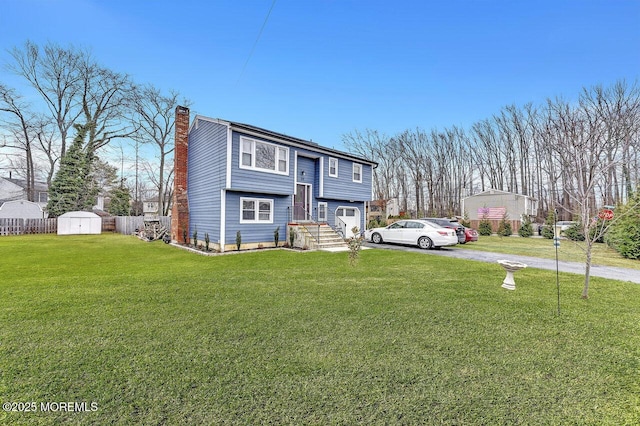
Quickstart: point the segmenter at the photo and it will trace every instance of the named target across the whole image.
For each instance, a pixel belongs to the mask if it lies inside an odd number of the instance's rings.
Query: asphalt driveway
[[[442,248],[438,250],[423,250],[416,247],[399,245],[385,244],[374,244],[367,241],[364,245],[367,247],[380,249],[408,251],[428,255],[443,256],[480,261],[491,263],[495,263],[499,260],[504,259],[525,263],[528,267],[549,270],[556,270],[556,263],[555,259],[546,259],[524,256],[512,255],[464,249],[456,247],[454,248]],[[590,274],[593,276],[631,282],[640,284],[640,270],[606,266],[592,264]],[[584,263],[559,261],[558,266],[559,271],[584,275]]]

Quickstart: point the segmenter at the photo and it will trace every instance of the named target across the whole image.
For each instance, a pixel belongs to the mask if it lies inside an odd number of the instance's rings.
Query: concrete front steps
[[[348,247],[346,242],[339,234],[326,224],[307,224],[298,226],[298,231],[303,234],[307,243],[309,249],[328,251],[348,251]]]

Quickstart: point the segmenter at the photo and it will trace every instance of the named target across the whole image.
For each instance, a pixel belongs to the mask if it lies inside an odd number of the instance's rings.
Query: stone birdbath
[[[506,271],[506,276],[503,282],[502,287],[509,290],[516,290],[513,274],[514,272],[527,267],[527,265],[523,263],[513,261],[505,260],[499,260],[497,261]]]

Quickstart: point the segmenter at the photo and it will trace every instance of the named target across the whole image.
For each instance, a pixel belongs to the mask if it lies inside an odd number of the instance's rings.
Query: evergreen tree
[[[487,219],[485,215],[483,215],[479,223],[478,229],[478,233],[482,236],[491,236],[493,233],[492,225],[490,221]]]
[[[131,207],[130,198],[131,200],[130,191],[124,184],[124,179],[119,186],[114,188],[110,192],[110,203],[108,209],[109,213],[114,216],[126,216],[130,215]]]
[[[548,239],[553,239],[555,235],[555,214],[554,210],[550,210],[544,224],[542,231],[542,236]]]
[[[616,207],[616,213],[617,218],[611,227],[605,239],[608,244],[616,250],[624,257],[630,259],[640,259],[640,193],[637,189],[631,195],[627,204]]]
[[[90,126],[86,125],[75,125],[77,135],[61,161],[60,169],[51,183],[47,208],[50,217],[57,217],[69,211],[91,211],[96,202],[97,184],[91,173],[93,158],[92,154],[87,155],[83,148],[84,141]]]
[[[497,230],[498,235],[506,237],[511,236],[513,232],[512,229],[511,223],[508,221],[507,217],[507,213],[505,212],[499,224],[498,231]]]
[[[523,216],[522,223],[518,231],[518,234],[522,237],[530,237],[534,234],[533,233],[532,223],[529,215],[525,214]]]

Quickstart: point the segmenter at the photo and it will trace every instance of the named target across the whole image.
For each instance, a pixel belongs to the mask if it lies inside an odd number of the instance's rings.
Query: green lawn
[[[365,250],[356,267],[350,267],[346,253],[300,252],[278,250],[209,257],[192,254],[158,242],[146,243],[128,235],[0,237],[0,399],[4,402],[78,402],[97,403],[95,412],[1,412],[0,424],[365,424],[549,424],[634,425],[640,423],[640,285],[593,278],[588,301],[580,299],[582,276],[561,273],[561,312],[558,316],[555,272],[527,269],[517,272],[518,290],[511,292],[500,288],[505,273],[499,265],[387,250]]]
[[[456,246],[456,248],[476,250],[553,259],[556,255],[553,240],[542,238],[523,238],[516,236],[507,237],[491,236],[479,236],[479,241]],[[640,260],[626,259],[613,249],[604,244],[596,243],[592,253],[592,264],[598,265],[630,268],[640,270]],[[576,242],[566,239],[561,239],[558,251],[558,260],[585,263],[584,242]]]

